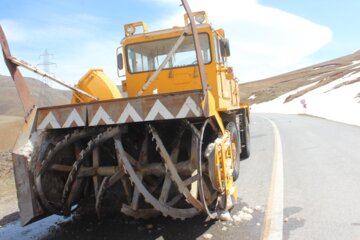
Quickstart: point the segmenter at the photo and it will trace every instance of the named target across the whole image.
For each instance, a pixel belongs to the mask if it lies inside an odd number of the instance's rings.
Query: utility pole
[[[36,65],[37,66],[42,66],[43,70],[47,73],[51,74],[51,75],[55,76],[55,74],[50,72],[50,67],[52,66],[56,66],[56,63],[50,61],[50,58],[54,58],[54,55],[49,53],[47,49],[45,49],[45,51],[39,56],[40,60],[42,57],[42,62]],[[50,82],[46,77],[42,77],[41,82],[42,80],[43,84],[40,88],[39,101],[39,103],[41,103],[44,105],[49,105],[50,103],[50,102],[45,96],[45,85],[50,86]]]

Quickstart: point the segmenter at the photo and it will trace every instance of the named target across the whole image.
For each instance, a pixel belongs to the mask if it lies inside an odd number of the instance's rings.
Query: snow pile
[[[256,97],[254,94],[252,95],[247,99],[250,100],[254,100]]]
[[[289,96],[309,87],[317,83],[315,83],[308,85],[287,93],[271,101],[258,104],[254,104],[251,108],[253,112],[260,112],[294,114],[308,114],[332,120],[360,126],[360,98],[356,96],[360,93],[360,82],[356,82],[351,84],[346,84],[348,82],[360,78],[360,72],[351,72],[345,76],[314,90],[308,92],[302,96],[284,104],[285,99]],[[344,84],[339,87],[339,85]]]
[[[244,222],[251,221],[253,217],[252,214],[254,211],[254,210],[245,206],[244,206],[241,211],[240,210],[237,214],[233,215],[233,221],[234,219],[235,223],[239,223]]]
[[[209,233],[204,234],[202,235],[203,239],[212,239],[213,235]]]

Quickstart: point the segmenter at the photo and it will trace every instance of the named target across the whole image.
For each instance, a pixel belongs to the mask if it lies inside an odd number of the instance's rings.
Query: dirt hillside
[[[328,61],[304,68],[269,78],[257,81],[240,84],[241,96],[242,100],[249,101],[252,103],[259,103],[272,100],[286,93],[304,86],[314,83],[310,88],[310,86],[302,91],[290,96],[286,101],[290,101],[301,96],[309,91],[313,90],[349,74],[360,73],[360,51],[356,52],[333,60]],[[360,81],[360,78],[353,81],[344,83],[347,84],[351,84]]]
[[[33,98],[38,106],[45,106],[66,104],[70,102],[71,92],[52,88],[48,85],[38,80],[31,78],[25,78],[26,81],[30,89]],[[0,115],[23,116],[23,111],[22,106],[13,81],[11,77],[0,75]]]
[[[0,115],[0,151],[9,151],[12,149],[20,130],[22,125],[24,121],[23,117],[12,116]]]

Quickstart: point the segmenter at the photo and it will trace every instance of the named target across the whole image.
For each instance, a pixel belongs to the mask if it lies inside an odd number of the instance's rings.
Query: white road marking
[[[274,136],[274,154],[273,161],[272,176],[269,194],[265,214],[265,220],[262,235],[263,240],[283,240],[283,223],[284,189],[284,182],[282,146],[281,139],[279,131],[277,127],[273,121],[265,117],[262,117],[271,123],[273,128]]]

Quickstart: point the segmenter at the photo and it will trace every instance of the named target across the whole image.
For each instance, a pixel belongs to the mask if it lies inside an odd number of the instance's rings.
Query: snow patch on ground
[[[254,210],[245,206],[244,206],[241,211],[240,210],[237,214],[233,215],[233,219],[236,224],[238,224],[242,222],[247,222],[252,220],[253,218],[252,213],[253,215]]]
[[[307,114],[325,118],[327,119],[360,126],[360,107],[359,98],[356,97],[360,92],[360,82],[355,83],[348,85],[344,85],[339,88],[334,89],[334,87],[340,84],[356,79],[360,77],[360,73],[352,72],[341,78],[307,93],[299,98],[297,98],[290,102],[284,103],[285,99],[290,95],[307,88],[316,83],[310,84],[285,94],[271,101],[258,104],[254,104],[251,108],[253,112],[268,112],[290,114]]]
[[[204,239],[212,239],[213,235],[209,233],[205,233],[207,234],[203,234],[202,237]]]
[[[252,100],[256,98],[256,96],[254,94],[252,95],[247,99]]]

